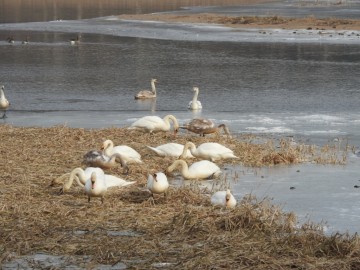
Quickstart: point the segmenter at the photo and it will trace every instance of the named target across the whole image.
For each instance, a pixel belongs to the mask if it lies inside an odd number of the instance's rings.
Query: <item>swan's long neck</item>
[[[156,96],[156,89],[155,82],[153,81],[151,81],[151,85],[152,91]]]
[[[167,126],[168,127],[170,128],[170,124],[169,120],[171,120],[173,122],[174,128],[176,131],[179,127],[179,125],[177,119],[176,120],[175,116],[171,115],[168,115],[163,118],[165,119],[163,119]]]
[[[191,142],[187,142],[184,146],[183,153],[182,151],[181,158],[185,158],[186,156],[187,150],[189,149],[192,155],[196,157],[198,156],[197,150],[195,144]]]
[[[104,145],[104,150],[103,150],[105,155],[109,157],[112,155],[113,148],[114,146],[113,142],[109,140],[108,142],[107,140],[105,147]]]
[[[70,174],[69,180],[64,183],[63,190],[65,191],[69,190],[72,185],[73,181],[75,180],[78,184],[80,186],[84,187],[84,182],[85,184],[86,178],[85,173],[82,168],[75,168]]]
[[[196,103],[197,101],[198,95],[199,93],[199,89],[198,88],[194,88],[194,95],[192,101],[192,103]]]
[[[180,165],[181,166],[180,170],[184,178],[191,178],[190,173],[189,175],[189,170],[188,166],[186,162],[182,160],[176,160],[170,168],[171,168],[170,171],[174,170],[174,169]]]
[[[0,99],[5,99],[5,95],[3,89],[4,88],[0,88]]]
[[[223,129],[225,134],[230,137],[231,137],[231,136],[230,132],[228,128],[225,124],[222,124],[217,127],[220,129],[222,128]]]
[[[122,167],[124,168],[128,168],[128,167],[124,158],[121,154],[117,153],[113,153],[115,154],[112,154],[109,161],[111,164],[115,164],[116,160],[117,157],[120,161]]]

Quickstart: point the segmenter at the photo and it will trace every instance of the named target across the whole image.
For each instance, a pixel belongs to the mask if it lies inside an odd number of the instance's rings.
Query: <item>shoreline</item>
[[[153,21],[171,23],[176,23],[215,24],[233,28],[256,29],[274,29],[295,30],[299,29],[314,30],[318,30],[322,31],[327,30],[336,30],[334,31],[349,30],[360,31],[360,20],[345,19],[327,18],[320,19],[312,16],[301,18],[291,18],[279,16],[269,16],[265,17],[255,16],[230,16],[207,13],[189,14],[176,14],[154,13],[152,14],[123,14],[118,16],[119,19],[126,20]]]
[[[210,204],[209,197],[213,190],[200,188],[203,183],[209,185],[209,181],[192,181],[186,186],[171,185],[167,196],[156,196],[154,202],[146,189],[147,174],[162,171],[172,162],[172,158],[155,156],[145,145],[159,145],[170,141],[182,143],[189,139],[197,144],[209,141],[216,141],[234,150],[241,158],[240,162],[245,163],[253,158],[257,159],[282,162],[286,158],[295,162],[290,145],[281,150],[270,143],[252,147],[250,142],[224,137],[201,137],[190,134],[174,137],[168,133],[157,133],[152,136],[123,128],[113,128],[90,130],[60,126],[48,128],[22,128],[8,126],[0,126],[0,153],[6,153],[0,163],[2,170],[0,202],[2,228],[0,245],[3,254],[0,258],[3,265],[14,266],[28,263],[39,264],[50,259],[64,266],[71,264],[81,267],[90,265],[97,266],[124,264],[129,267],[153,268],[155,263],[166,263],[174,267],[189,268],[224,267],[222,260],[227,260],[226,268],[259,267],[266,261],[267,265],[287,268],[290,260],[292,266],[318,266],[325,261],[335,269],[360,261],[355,251],[360,248],[356,236],[339,233],[336,238],[326,235],[321,224],[299,222],[295,213],[283,211],[281,207],[266,199],[257,200],[249,188],[243,196],[237,195],[238,206],[233,209],[223,209],[214,207]],[[103,205],[98,198],[93,198],[89,204],[82,188],[74,185],[67,193],[59,194],[60,185],[50,185],[53,180],[75,168],[80,167],[83,154],[92,149],[98,149],[103,139],[112,139],[116,145],[123,144],[133,147],[142,155],[143,164],[138,165],[130,164],[130,175],[122,175],[120,166],[110,169],[106,173],[120,176],[128,181],[138,181],[135,185],[124,188],[109,190]],[[240,161],[222,162],[218,163],[225,172],[225,177],[214,181],[214,191],[224,188],[232,181],[238,181],[242,175],[224,167],[224,163],[235,165]],[[337,252],[322,252],[337,245]],[[287,188],[287,194],[295,196],[296,192]],[[9,151],[9,145],[18,145]],[[307,175],[302,173],[292,172],[298,175]],[[222,257],[220,261],[214,254]],[[265,177],[266,182],[272,182]],[[353,193],[357,191],[351,187]]]

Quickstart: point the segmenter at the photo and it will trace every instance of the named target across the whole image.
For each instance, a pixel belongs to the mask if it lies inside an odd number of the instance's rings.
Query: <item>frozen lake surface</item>
[[[66,125],[73,127],[95,128],[128,126],[139,117],[152,114],[162,116],[173,113],[182,124],[195,117],[211,118],[219,123],[227,123],[234,134],[252,133],[276,138],[290,136],[305,143],[320,145],[340,140],[358,147],[360,143],[359,93],[360,54],[358,48],[360,40],[357,31],[343,32],[328,31],[325,35],[319,35],[318,31],[300,30],[296,32],[277,29],[269,31],[230,29],[215,25],[173,24],[154,22],[121,21],[115,15],[91,19],[22,23],[0,24],[0,33],[3,38],[13,34],[16,42],[9,45],[4,38],[0,42],[0,77],[11,105],[7,120],[0,122],[20,126],[41,126]],[[293,211],[303,220],[328,221],[326,228],[327,232],[342,231],[357,232],[360,219],[359,190],[353,187],[359,183],[359,157],[351,154],[347,166],[322,166],[307,164],[296,166],[256,170],[245,168],[229,168],[240,172],[239,180],[231,184],[233,191],[238,199],[249,193],[262,197],[269,197],[289,211]],[[154,101],[135,101],[134,96],[140,89],[149,88],[151,78],[158,78],[158,98]],[[204,107],[201,112],[194,113],[187,110],[187,104],[193,98],[192,86],[200,87],[199,97]],[[70,46],[68,40],[78,34],[82,34],[82,42],[77,46]],[[355,5],[345,14],[359,14]],[[25,46],[21,42],[28,34],[31,42]],[[226,13],[237,9],[218,8],[219,12]],[[202,9],[218,10],[213,7]]]

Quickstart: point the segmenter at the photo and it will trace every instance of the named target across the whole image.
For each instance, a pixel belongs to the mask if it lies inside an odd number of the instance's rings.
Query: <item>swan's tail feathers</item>
[[[151,150],[154,151],[157,155],[162,156],[164,156],[158,149],[150,146],[146,146]]]
[[[132,185],[136,183],[138,181],[126,181],[121,185],[122,187]]]
[[[106,174],[105,177],[106,186],[109,188],[110,187],[121,187],[131,185],[137,182],[135,181],[127,181],[123,179],[119,178],[115,176]]]

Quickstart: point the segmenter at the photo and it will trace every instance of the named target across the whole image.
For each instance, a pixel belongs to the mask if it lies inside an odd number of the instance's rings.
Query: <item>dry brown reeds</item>
[[[357,235],[326,235],[315,225],[296,227],[296,219],[293,213],[286,213],[266,200],[260,201],[250,197],[244,199],[232,210],[211,207],[208,193],[196,185],[188,187],[171,187],[166,197],[156,195],[154,203],[150,198],[150,194],[144,189],[147,172],[162,171],[171,163],[172,159],[155,156],[145,145],[155,146],[169,142],[185,143],[188,139],[197,144],[208,141],[217,141],[232,149],[240,159],[225,162],[254,166],[271,166],[277,164],[290,164],[307,160],[314,161],[320,151],[333,151],[333,149],[320,150],[313,146],[294,145],[285,139],[278,144],[271,140],[264,144],[251,143],[253,138],[199,137],[183,133],[176,138],[169,134],[160,133],[153,136],[119,128],[112,128],[92,130],[70,128],[63,126],[47,128],[25,128],[2,125],[0,129],[0,186],[0,260],[3,264],[16,257],[42,252],[47,254],[77,257],[89,256],[85,264],[78,261],[74,264],[88,269],[99,264],[113,265],[120,262],[137,269],[151,269],[163,266],[173,269],[332,269],[357,269],[360,264],[360,245]],[[75,187],[63,195],[59,195],[60,186],[48,186],[54,179],[81,165],[82,155],[91,149],[98,149],[105,139],[112,139],[115,144],[127,144],[142,154],[143,164],[130,167],[130,174],[124,178],[138,181],[136,185],[112,190],[107,195],[103,205],[97,199],[89,203],[80,187]],[[109,169],[109,173],[120,175],[121,167]]]

